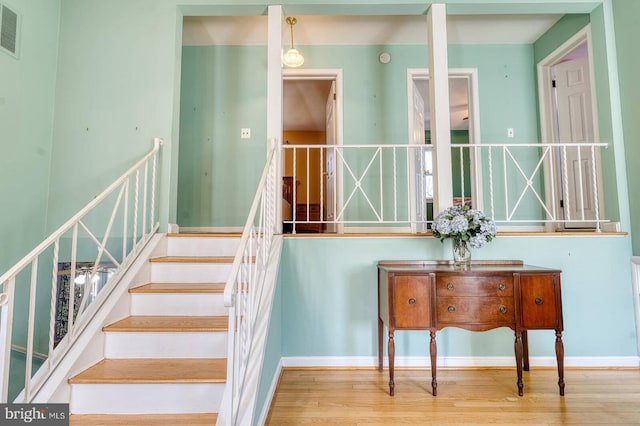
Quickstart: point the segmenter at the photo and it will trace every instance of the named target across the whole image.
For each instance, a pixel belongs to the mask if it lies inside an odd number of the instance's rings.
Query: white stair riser
[[[227,354],[227,332],[107,332],[105,344],[105,358],[117,359],[132,358],[225,358]]]
[[[153,262],[151,270],[151,281],[157,283],[191,283],[214,282],[226,282],[231,270],[231,263],[189,263]]]
[[[240,237],[234,237],[168,237],[168,256],[234,256],[240,244]]]
[[[225,385],[213,383],[209,384],[191,383],[189,384],[75,384],[71,386],[71,394],[70,413],[75,414],[157,414],[180,413],[205,413],[218,412]]]
[[[159,315],[174,316],[178,315],[203,316],[219,316],[228,314],[228,308],[224,306],[224,295],[220,293],[211,293],[207,294],[197,293],[192,294],[176,293],[133,293],[132,298],[131,315]]]

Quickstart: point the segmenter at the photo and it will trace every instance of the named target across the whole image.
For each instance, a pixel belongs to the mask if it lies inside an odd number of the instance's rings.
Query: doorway
[[[538,64],[541,128],[544,142],[564,144],[596,143],[599,138],[598,122],[592,61],[590,27],[587,26]],[[561,221],[556,225],[550,223],[548,231],[570,229],[594,229],[597,225],[595,221],[599,217],[604,217],[600,154],[598,147],[592,155],[590,147],[560,148],[553,151],[552,159],[545,164],[545,188],[547,192],[547,202]]]
[[[430,133],[429,88],[429,75],[427,69],[408,69],[408,107],[409,143],[415,145],[425,145],[424,149],[416,149],[412,151],[413,160],[409,162],[410,175],[415,177],[409,180],[412,204],[412,232],[425,232],[428,228],[427,223],[433,219],[433,193],[434,177],[432,173],[432,149]],[[449,82],[451,141],[453,145],[476,144],[480,141],[479,111],[477,69],[459,69],[451,68],[449,72]],[[480,152],[472,149],[452,149],[453,204],[466,204],[481,210],[483,206],[481,174],[476,172],[480,169]]]
[[[342,204],[340,157],[335,147],[342,145],[342,70],[294,70],[288,69],[283,71],[283,175],[284,193],[289,195],[283,207],[283,228],[285,232],[339,233],[343,232],[343,225],[338,222]]]

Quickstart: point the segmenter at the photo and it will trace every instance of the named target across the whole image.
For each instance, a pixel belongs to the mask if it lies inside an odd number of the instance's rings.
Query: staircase
[[[228,317],[223,302],[223,291],[240,239],[238,235],[220,234],[169,234],[167,238],[167,256],[151,258],[151,283],[130,289],[131,308],[130,315],[103,328],[105,343],[104,359],[69,379],[71,387],[70,425],[214,425],[225,389]]]

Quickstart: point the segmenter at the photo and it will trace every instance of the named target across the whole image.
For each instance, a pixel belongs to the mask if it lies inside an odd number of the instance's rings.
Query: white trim
[[[188,232],[195,233],[242,233],[245,227],[242,226],[237,226],[233,227],[180,227],[180,232],[185,233],[190,233]]]
[[[293,367],[306,368],[377,368],[378,362],[377,356],[370,357],[282,357],[281,362],[283,368]],[[511,356],[483,357],[437,357],[437,366],[445,368],[498,367],[515,367],[515,357]],[[618,357],[565,357],[565,367],[593,368],[620,368],[627,367],[631,368],[640,367],[640,356],[620,356]],[[416,368],[428,368],[430,364],[430,357],[395,357],[395,367]],[[556,367],[556,357],[551,356],[547,357],[530,357],[530,367]],[[384,366],[388,366],[388,359],[384,357]]]
[[[515,226],[504,225],[502,226],[497,226],[497,232],[536,232],[541,233],[546,231],[544,226]]]
[[[481,144],[479,91],[478,86],[478,68],[449,68],[449,78],[465,78],[468,82],[469,121],[470,127],[468,131],[470,145]],[[481,150],[475,148],[473,152],[469,151],[470,155],[470,171],[472,191],[471,195],[475,208],[479,210],[483,210],[483,200],[481,164]],[[413,133],[413,110],[412,103],[414,86],[412,84],[414,80],[430,79],[429,70],[425,68],[407,68],[408,116],[409,144],[414,144],[411,136]],[[412,212],[413,218],[416,212]],[[413,167],[411,163],[409,166]]]
[[[271,381],[271,384],[269,388],[259,416],[257,424],[262,425],[266,424],[266,422],[272,403],[274,396],[275,396],[283,368],[283,360],[282,357],[279,361]]]
[[[343,231],[345,234],[354,233],[413,233],[411,227],[363,227],[351,226],[349,227],[345,226]]]
[[[339,68],[328,68],[324,69],[283,69],[282,80],[330,80],[335,81],[335,86],[336,102],[335,106],[336,110],[336,135],[335,146],[343,146],[343,69]],[[336,184],[336,207],[338,212],[342,211],[343,203],[343,177],[342,162],[338,156],[336,156],[335,162]],[[337,222],[337,233],[344,233],[344,224]]]
[[[553,93],[548,89],[552,86],[551,68],[567,55],[583,43],[587,43],[592,109],[592,118],[594,137],[594,142],[600,142],[597,94],[595,80],[593,45],[591,29],[591,24],[587,24],[569,39],[537,64],[538,93],[539,105],[540,129],[542,138],[541,143],[557,143],[554,133],[554,123],[552,103]],[[549,161],[545,161],[544,166],[545,194],[553,194],[557,189],[550,186],[556,180],[551,178],[554,167]],[[602,182],[601,156],[599,148],[596,152],[596,160],[598,190],[599,194],[604,194]],[[605,201],[602,195],[598,201],[599,217],[605,217]],[[559,229],[563,230],[565,225],[550,223],[545,226],[549,233]],[[553,211],[558,211],[560,206],[552,206]]]
[[[430,6],[427,15],[428,57],[429,61],[430,121],[432,144],[434,186],[433,191],[433,213],[434,217],[451,205],[453,200],[452,189],[451,163],[450,104],[448,85],[449,73],[446,4],[437,3]]]
[[[267,143],[266,152],[268,156],[270,150],[269,141],[275,140],[278,148],[282,142],[283,126],[283,89],[282,78],[283,74],[282,65],[282,47],[283,27],[284,23],[283,16],[283,10],[281,5],[268,5],[267,52],[267,137],[265,142]],[[282,203],[276,203],[276,209],[275,213],[276,221],[275,230],[278,234],[282,232]],[[278,158],[281,154],[281,149],[276,149],[276,182],[282,182],[282,161],[278,161]],[[281,184],[277,187],[280,188]]]

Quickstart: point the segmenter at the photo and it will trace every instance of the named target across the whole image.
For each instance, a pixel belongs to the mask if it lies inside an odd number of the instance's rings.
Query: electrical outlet
[[[514,129],[512,128],[508,128],[507,131],[507,137],[509,138],[513,138],[514,136]]]
[[[249,128],[242,128],[241,131],[241,139],[250,139],[251,135],[251,129]]]

